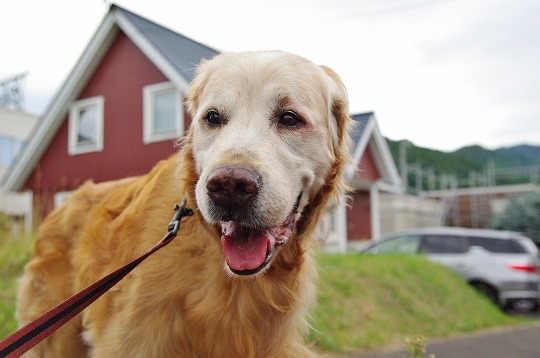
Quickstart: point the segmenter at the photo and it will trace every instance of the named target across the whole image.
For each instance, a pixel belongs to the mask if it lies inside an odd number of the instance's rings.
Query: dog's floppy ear
[[[330,123],[333,137],[334,153],[336,154],[343,153],[343,149],[347,149],[347,153],[349,148],[344,148],[341,146],[349,146],[350,142],[348,134],[348,131],[352,121],[349,115],[347,91],[344,84],[338,75],[331,69],[325,66],[321,66],[321,67],[332,82],[331,90],[332,112],[335,122]]]
[[[350,150],[351,146],[351,141],[349,133],[353,124],[349,114],[348,98],[346,89],[344,84],[338,75],[331,69],[325,66],[320,66],[324,71],[331,81],[331,111],[332,117],[329,124],[330,130],[332,133],[332,148],[335,157],[331,175],[334,187],[334,195],[339,196],[349,189],[346,183],[345,172],[346,168],[352,161]]]

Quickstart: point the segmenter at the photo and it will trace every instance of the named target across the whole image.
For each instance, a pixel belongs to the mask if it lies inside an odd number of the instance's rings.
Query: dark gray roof
[[[358,144],[363,135],[368,122],[373,115],[373,112],[367,112],[365,113],[355,114],[351,115],[352,120],[353,118],[354,125],[351,131],[350,130],[350,134],[352,141],[352,153],[355,153]]]
[[[111,9],[115,8],[127,17],[133,24],[178,71],[189,83],[194,77],[196,68],[203,58],[209,59],[220,53],[218,51],[195,41],[157,24],[116,5],[112,5]]]

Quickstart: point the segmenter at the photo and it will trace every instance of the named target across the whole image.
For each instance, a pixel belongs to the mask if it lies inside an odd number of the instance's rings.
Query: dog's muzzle
[[[285,243],[291,236],[297,216],[298,200],[295,204],[285,221],[276,227],[258,227],[257,220],[253,218],[252,205],[257,197],[262,184],[260,175],[254,169],[240,166],[220,167],[214,170],[209,174],[206,185],[207,193],[212,202],[212,215],[220,224],[222,236],[221,242],[225,258],[228,266],[233,273],[241,275],[251,275],[259,272],[269,264],[277,248]]]

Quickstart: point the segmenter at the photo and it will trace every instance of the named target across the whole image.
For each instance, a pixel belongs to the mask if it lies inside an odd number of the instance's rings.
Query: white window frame
[[[69,120],[68,154],[73,155],[94,152],[99,152],[103,150],[103,134],[104,112],[104,97],[102,96],[95,97],[84,99],[73,103],[70,108]],[[97,119],[96,128],[96,140],[94,143],[86,144],[78,144],[79,120],[80,110],[86,107],[96,106]]]
[[[65,202],[69,199],[72,194],[72,191],[64,191],[60,192],[56,192],[54,195],[54,207],[55,209],[59,207]]]
[[[179,138],[183,135],[184,127],[184,117],[181,94],[179,90],[170,82],[163,82],[146,86],[143,89],[143,142],[146,144]],[[160,92],[168,91],[173,90],[177,99],[175,109],[175,120],[176,128],[171,131],[157,133],[153,132],[153,127],[154,117],[153,112],[155,95]]]

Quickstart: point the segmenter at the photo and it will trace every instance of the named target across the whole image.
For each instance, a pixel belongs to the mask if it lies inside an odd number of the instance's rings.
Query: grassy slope
[[[385,346],[393,346],[402,343],[406,337],[421,335],[427,337],[443,337],[460,332],[467,332],[497,326],[524,322],[521,318],[509,317],[472,289],[458,276],[444,267],[427,261],[421,257],[401,256],[371,256],[355,254],[340,256],[320,254],[319,261],[321,281],[320,286],[319,306],[315,313],[313,325],[317,331],[312,331],[311,336],[323,349],[335,351],[347,352],[373,349]]]
[[[311,331],[311,337],[322,350],[338,352],[364,350],[400,343],[405,337],[419,334],[429,337],[442,336],[500,325],[515,323],[518,319],[506,316],[473,291],[457,277],[446,269],[415,257],[377,257],[354,255],[319,255],[321,277],[319,305],[314,315],[313,325],[317,330]],[[0,233],[0,324],[0,340],[16,330],[16,323],[13,314],[14,310],[17,278],[21,275],[24,263],[29,259],[32,240],[15,240],[5,234]]]
[[[14,316],[16,289],[18,277],[22,274],[23,267],[29,259],[32,246],[34,241],[30,239],[15,239],[4,232],[0,232],[0,325],[0,339],[1,339],[15,331],[17,327]]]

